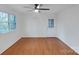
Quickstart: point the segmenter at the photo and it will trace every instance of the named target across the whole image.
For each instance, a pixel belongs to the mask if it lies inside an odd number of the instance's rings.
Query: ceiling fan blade
[[[42,8],[37,9],[40,10],[49,10],[51,9]]]
[[[33,9],[35,8],[24,6],[24,8],[29,9]]]

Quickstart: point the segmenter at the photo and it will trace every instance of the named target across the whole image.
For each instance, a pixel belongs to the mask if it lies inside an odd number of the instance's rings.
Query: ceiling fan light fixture
[[[36,9],[36,10],[33,11],[36,13],[38,13],[40,11]]]

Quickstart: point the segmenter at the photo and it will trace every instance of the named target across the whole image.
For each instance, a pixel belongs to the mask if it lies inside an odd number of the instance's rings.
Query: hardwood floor
[[[12,46],[4,52],[3,51],[2,55],[76,55],[78,54],[69,47],[57,38],[53,37],[54,38],[23,38],[18,41]]]

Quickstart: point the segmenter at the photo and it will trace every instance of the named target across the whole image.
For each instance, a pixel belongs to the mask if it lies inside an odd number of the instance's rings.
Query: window
[[[48,28],[53,28],[54,26],[54,19],[48,19]]]
[[[4,12],[0,12],[0,33],[6,33],[12,31],[16,28],[16,17],[14,15],[10,15],[10,14]]]

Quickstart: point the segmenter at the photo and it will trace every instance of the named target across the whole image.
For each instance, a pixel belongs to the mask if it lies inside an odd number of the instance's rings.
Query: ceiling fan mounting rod
[[[39,9],[40,4],[35,4],[35,9]]]

